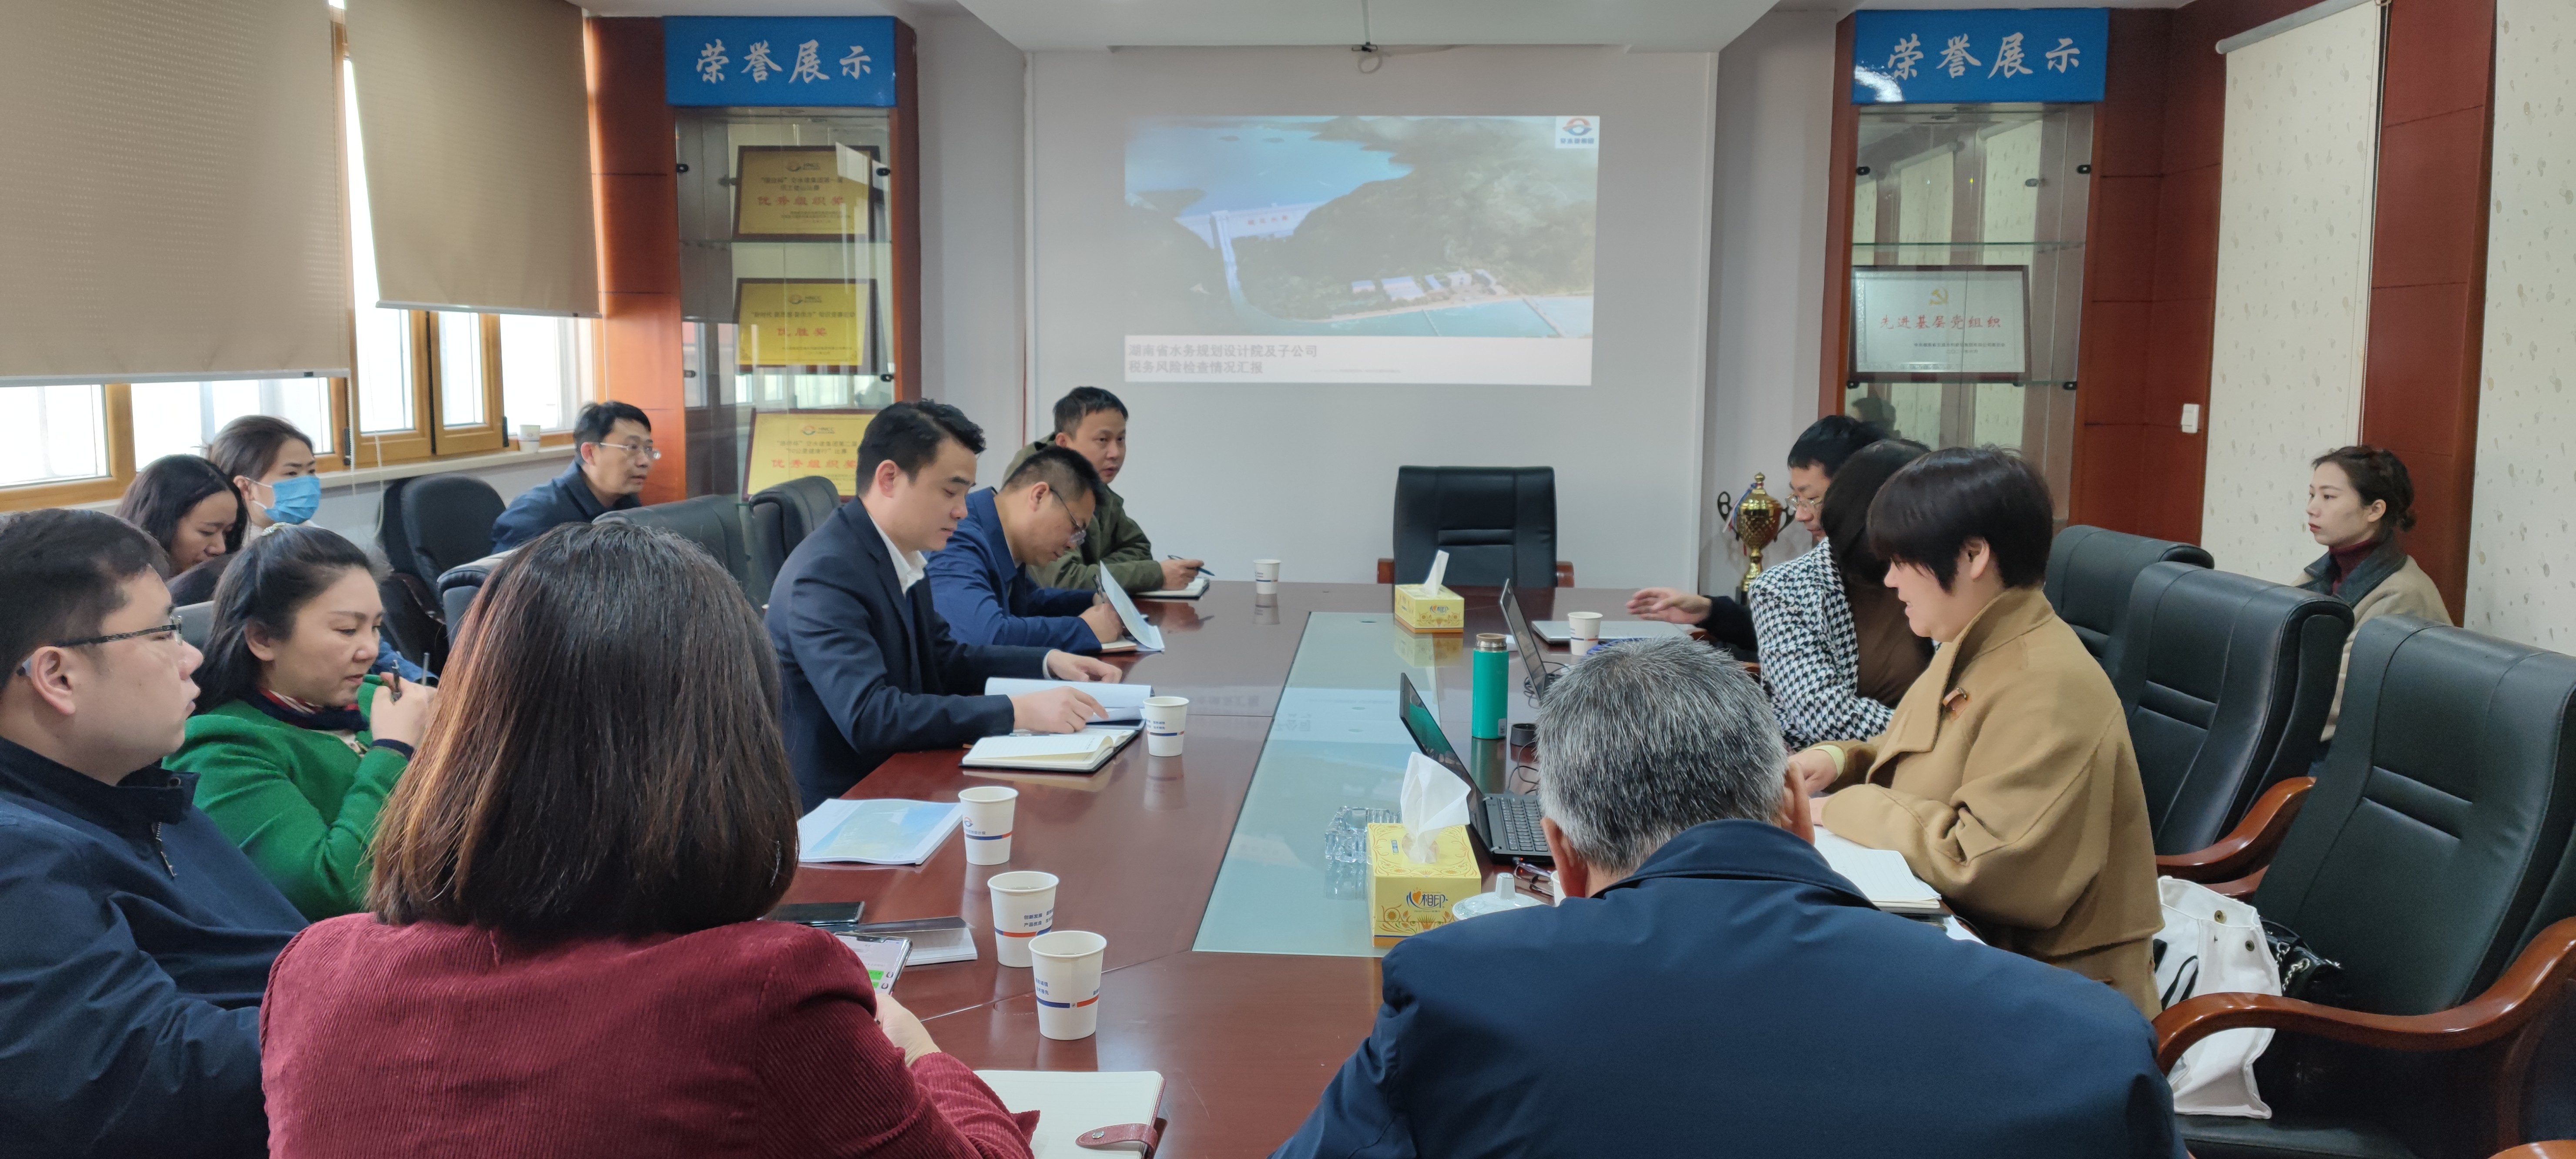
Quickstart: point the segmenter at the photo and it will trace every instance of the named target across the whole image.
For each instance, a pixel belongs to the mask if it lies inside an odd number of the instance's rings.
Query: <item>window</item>
[[[14,386],[0,389],[0,487],[90,479],[109,475],[105,388],[93,385]]]
[[[500,314],[498,321],[503,411],[513,431],[532,424],[545,433],[569,430],[580,403],[590,397],[591,326],[581,319]]]
[[[242,415],[263,414],[285,419],[314,439],[317,456],[331,453],[335,448],[330,378],[133,384],[131,389],[134,409],[133,446],[139,464],[170,454],[202,453],[225,424]]]

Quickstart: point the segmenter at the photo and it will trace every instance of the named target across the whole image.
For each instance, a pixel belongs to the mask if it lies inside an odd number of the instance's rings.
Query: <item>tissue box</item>
[[[1436,857],[1432,863],[1413,862],[1404,852],[1404,830],[1402,824],[1374,823],[1368,826],[1371,872],[1371,894],[1374,936],[1381,944],[1449,923],[1452,903],[1481,891],[1482,881],[1463,824],[1436,830]]]
[[[1464,599],[1446,586],[1415,585],[1395,585],[1394,613],[1399,624],[1414,632],[1437,633],[1464,633]]]

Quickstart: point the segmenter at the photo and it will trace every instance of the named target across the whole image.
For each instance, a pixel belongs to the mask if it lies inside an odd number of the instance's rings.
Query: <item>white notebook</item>
[[[1096,727],[1068,734],[990,736],[977,741],[960,763],[969,768],[999,768],[1061,773],[1088,773],[1107,763],[1139,730],[1132,728]]]
[[[928,859],[963,820],[959,803],[872,798],[851,800],[837,798],[823,802],[798,821],[799,861],[811,863],[848,862],[890,865],[919,864]]]
[[[1109,723],[1141,723],[1144,700],[1154,695],[1149,684],[1060,681],[1056,680],[989,677],[983,694],[1014,697],[1060,687],[1072,687],[1084,693],[1100,704],[1106,714],[1102,720]]]
[[[1835,871],[1853,882],[1875,906],[1886,911],[1908,916],[1928,916],[1945,912],[1939,893],[1913,873],[1901,853],[1862,846],[1816,826],[1816,847]]]
[[[1036,1159],[1095,1159],[1100,1156],[1133,1155],[1131,1150],[1098,1151],[1079,1148],[1076,1141],[1081,1134],[1096,1128],[1155,1121],[1165,1078],[1158,1072],[1003,1071],[982,1070],[976,1072],[1013,1112],[1040,1111],[1040,1119],[1030,1145]]]
[[[1136,599],[1195,600],[1204,595],[1208,588],[1209,580],[1202,574],[1193,578],[1190,583],[1180,588],[1166,588],[1133,593]]]

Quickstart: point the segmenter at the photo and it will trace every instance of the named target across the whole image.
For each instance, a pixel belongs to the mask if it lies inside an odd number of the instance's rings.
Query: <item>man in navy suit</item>
[[[1407,939],[1384,957],[1379,1020],[1278,1157],[1665,1155],[1992,1157],[2182,1157],[2167,1083],[2154,1064],[2152,1030],[2123,995],[2094,981],[1876,910],[1814,850],[1810,801],[1788,778],[1767,697],[1734,663],[1690,640],[1620,644],[1586,658],[1555,679],[1541,708],[1543,824],[1564,902],[1466,919]]]
[[[966,497],[968,513],[946,547],[928,557],[927,572],[935,606],[960,641],[977,644],[1034,645],[1072,651],[1095,651],[1124,635],[1120,618],[1096,590],[1041,587],[1024,572],[1024,565],[1049,563],[1083,542],[1101,489],[1098,473],[1082,454],[1049,446],[1021,458],[998,488],[973,492]]]
[[[1101,714],[1097,702],[1077,689],[1058,688],[1010,698],[978,694],[986,677],[1000,676],[1089,681],[1116,680],[1120,670],[1098,660],[1046,648],[961,644],[952,638],[923,584],[924,553],[942,548],[963,517],[983,439],[980,429],[951,405],[923,402],[890,405],[872,420],[859,447],[861,495],[808,535],[781,567],[765,619],[781,664],[785,743],[806,809],[841,794],[895,752],[949,747],[1016,729],[1059,733],[1077,731]]]

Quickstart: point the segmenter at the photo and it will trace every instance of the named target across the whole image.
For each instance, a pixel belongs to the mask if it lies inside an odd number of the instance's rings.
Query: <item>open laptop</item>
[[[1485,793],[1439,727],[1435,714],[1425,704],[1408,674],[1399,673],[1399,715],[1419,750],[1463,780],[1469,791],[1470,830],[1493,857],[1550,858],[1540,821],[1541,811],[1538,797],[1529,794]]]
[[[1520,653],[1526,674],[1524,690],[1533,705],[1537,703],[1554,676],[1546,657],[1546,645],[1522,612],[1508,577],[1501,587],[1499,602],[1509,630]]]
[[[1108,568],[1099,569],[1098,581],[1099,587],[1117,614],[1129,638],[1142,650],[1158,652],[1164,650],[1164,642],[1158,628],[1145,620],[1123,587],[1112,578]]]

